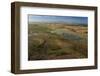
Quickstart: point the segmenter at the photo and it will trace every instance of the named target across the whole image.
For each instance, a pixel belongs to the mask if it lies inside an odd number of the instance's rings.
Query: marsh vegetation
[[[71,24],[55,23],[45,23],[33,22],[35,23],[30,23],[28,26],[28,60],[40,60],[57,59],[71,59],[82,58],[86,58],[88,57],[88,53],[87,38],[88,33],[87,28],[88,30],[87,26],[83,25]]]

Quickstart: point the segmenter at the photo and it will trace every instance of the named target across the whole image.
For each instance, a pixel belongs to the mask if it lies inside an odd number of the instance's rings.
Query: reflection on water
[[[79,36],[74,34],[67,33],[63,33],[63,35],[64,39],[73,40],[80,40],[83,39]]]

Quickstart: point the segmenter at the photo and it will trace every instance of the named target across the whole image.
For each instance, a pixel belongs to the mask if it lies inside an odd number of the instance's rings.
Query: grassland
[[[70,24],[64,24],[60,23],[62,24],[56,23],[32,23],[28,25],[28,60],[40,60],[57,59],[71,59],[82,58],[86,58],[88,57],[87,44],[87,32],[88,34],[87,29],[88,29],[87,26],[82,25]]]

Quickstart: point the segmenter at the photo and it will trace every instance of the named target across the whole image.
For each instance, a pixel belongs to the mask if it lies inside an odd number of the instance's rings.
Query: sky
[[[83,17],[69,16],[54,16],[40,15],[29,15],[28,17],[29,23],[34,22],[42,22],[55,23],[65,23],[78,24],[88,24],[88,17]]]

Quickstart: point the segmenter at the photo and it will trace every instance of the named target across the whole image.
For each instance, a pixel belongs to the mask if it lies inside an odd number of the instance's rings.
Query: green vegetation
[[[80,25],[79,27],[79,25],[77,26],[73,24],[73,25],[62,24],[52,23],[36,23],[32,24],[29,24],[28,27],[28,59],[31,60],[40,60],[57,59],[68,59],[75,58],[73,59],[78,58],[87,58],[87,53],[88,55],[87,48],[87,29],[86,25],[85,27]]]

